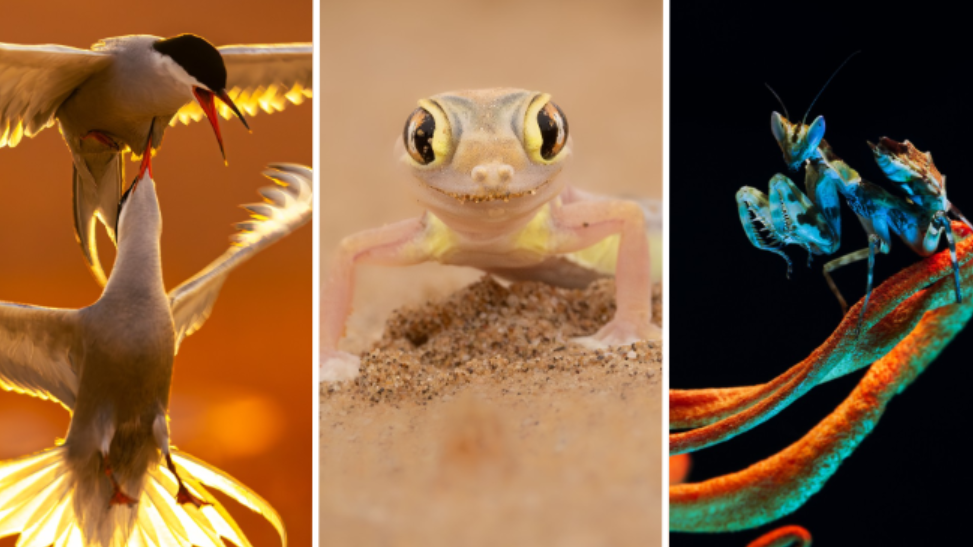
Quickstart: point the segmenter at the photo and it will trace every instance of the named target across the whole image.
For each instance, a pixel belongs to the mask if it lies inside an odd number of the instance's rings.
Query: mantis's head
[[[790,171],[797,171],[806,160],[813,156],[823,138],[825,131],[825,122],[823,117],[819,116],[809,125],[802,123],[793,123],[777,112],[773,112],[771,118],[771,130],[783,153],[784,160]]]

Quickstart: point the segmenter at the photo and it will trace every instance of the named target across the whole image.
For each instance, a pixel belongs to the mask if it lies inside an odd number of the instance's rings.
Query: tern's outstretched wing
[[[92,74],[106,67],[111,61],[111,56],[100,52],[53,45],[26,46],[0,43],[0,148],[5,146],[16,147],[24,135],[32,137],[43,129],[53,125],[55,111],[71,93],[76,88]]]
[[[260,192],[266,203],[244,205],[251,213],[251,220],[237,224],[242,231],[231,238],[233,245],[222,255],[197,274],[171,291],[169,297],[175,324],[177,353],[182,340],[200,328],[210,314],[223,282],[232,270],[266,247],[287,235],[312,218],[312,173],[309,168],[291,164],[272,164],[264,174],[276,182],[278,186],[261,188]]]
[[[76,310],[55,309],[0,302],[0,385],[3,389],[59,402],[70,410],[74,404],[78,386],[78,376],[72,367],[70,357],[72,346],[77,338],[78,316]]]
[[[218,48],[224,60],[227,70],[227,92],[236,105],[250,116],[254,116],[261,110],[270,113],[283,110],[288,102],[299,104],[312,95],[313,46],[308,44],[282,44],[225,46]],[[185,124],[203,119],[205,115],[196,101],[183,106],[172,120],[171,125],[179,121]],[[219,102],[219,112],[227,120],[235,115],[226,105]]]

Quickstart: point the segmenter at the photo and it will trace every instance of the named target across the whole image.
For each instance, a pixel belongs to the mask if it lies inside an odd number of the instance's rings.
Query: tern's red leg
[[[109,507],[116,505],[125,505],[132,506],[136,504],[137,500],[129,496],[123,492],[115,478],[107,455],[103,455],[103,461],[104,473],[109,479],[113,489],[113,493],[109,503]]]
[[[175,467],[170,454],[166,454],[166,459],[168,468],[176,478],[178,485],[178,490],[176,496],[177,503],[182,504],[191,503],[198,508],[205,505],[212,505],[204,500],[203,500],[192,494],[185,486]]]

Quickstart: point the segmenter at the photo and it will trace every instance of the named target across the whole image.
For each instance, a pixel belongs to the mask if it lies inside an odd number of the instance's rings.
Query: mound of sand
[[[362,358],[361,376],[356,381],[321,386],[321,541],[323,545],[655,545],[662,539],[661,506],[662,493],[661,344],[639,343],[609,350],[589,350],[570,343],[571,338],[593,333],[614,314],[613,280],[602,280],[583,290],[558,289],[539,283],[518,283],[505,287],[488,276],[443,300],[397,311],[389,318],[383,336]],[[660,287],[656,287],[656,317],[661,317]]]
[[[512,382],[530,392],[543,388],[553,381],[573,383],[583,371],[586,377],[615,374],[658,381],[661,368],[661,344],[641,342],[608,350],[589,350],[570,343],[570,339],[594,333],[614,315],[614,281],[609,279],[597,281],[584,290],[561,289],[540,283],[524,282],[505,287],[488,275],[443,301],[396,311],[388,321],[384,334],[371,351],[362,355],[361,375],[354,384],[330,384],[324,390],[325,398],[346,397],[355,401],[425,401],[456,392],[461,387],[474,381]],[[661,288],[656,285],[654,317],[661,318]]]

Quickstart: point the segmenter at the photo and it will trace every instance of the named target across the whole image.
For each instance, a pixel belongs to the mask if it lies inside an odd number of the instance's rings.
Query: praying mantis
[[[914,252],[926,258],[937,250],[941,236],[945,235],[951,253],[957,303],[963,300],[950,215],[973,227],[957,208],[947,200],[944,177],[935,166],[931,154],[920,152],[910,141],[898,142],[883,136],[877,144],[868,143],[879,167],[906,195],[902,197],[864,179],[836,155],[824,139],[825,121],[823,116],[816,117],[810,124],[806,123],[808,111],[799,123],[791,122],[789,113],[781,100],[784,116],[775,111],[771,116],[771,130],[782,151],[785,163],[793,173],[805,166],[805,194],[786,175],[778,173],[770,180],[769,195],[749,186],[742,187],[736,194],[739,217],[748,239],[756,248],[779,254],[787,263],[787,277],[792,273],[792,261],[782,249],[787,245],[798,245],[808,252],[808,267],[814,255],[832,255],[839,250],[841,233],[840,202],[842,198],[855,214],[868,236],[868,247],[831,260],[824,265],[823,274],[845,313],[849,309],[847,303],[830,275],[835,269],[868,258],[868,273],[865,300],[860,312],[859,325],[865,314],[872,291],[875,254],[889,254],[893,234],[897,234]]]

